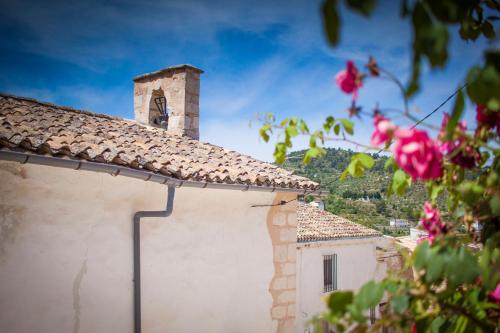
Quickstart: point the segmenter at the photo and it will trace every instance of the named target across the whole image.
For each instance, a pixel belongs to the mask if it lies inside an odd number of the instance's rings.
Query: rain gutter
[[[89,161],[40,155],[30,153],[7,150],[0,150],[0,160],[13,161],[24,164],[26,163],[66,168],[76,170],[84,170],[109,174],[113,176],[123,176],[158,183],[165,185],[174,185],[177,187],[183,187],[204,188],[234,190],[247,191],[274,192],[287,192],[296,193],[302,195],[311,195],[324,196],[329,193],[326,191],[291,188],[269,186],[265,186],[238,184],[214,183],[197,181],[181,180],[167,176],[147,171],[134,169],[127,167],[110,164],[91,162]]]
[[[141,265],[140,261],[141,256],[140,247],[140,233],[141,229],[140,224],[141,218],[157,218],[170,216],[173,210],[173,205],[175,193],[175,185],[168,185],[168,192],[166,208],[164,211],[139,211],[134,214],[133,221],[133,258],[134,262],[133,266],[134,282],[134,333],[141,333]]]

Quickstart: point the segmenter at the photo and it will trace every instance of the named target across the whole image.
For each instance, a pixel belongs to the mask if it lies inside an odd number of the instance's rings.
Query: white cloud
[[[202,109],[214,116],[244,114],[256,104],[263,103],[276,84],[283,76],[288,68],[286,63],[281,57],[275,57],[267,60],[254,69],[250,69],[236,76],[221,75],[215,77],[208,82],[202,81]]]
[[[3,3],[1,17],[4,24],[13,24],[24,29],[22,40],[24,48],[32,53],[49,57],[98,71],[104,63],[110,65],[115,61],[127,59],[133,54],[137,55],[146,52],[163,53],[167,47],[167,56],[174,59],[194,43],[214,46],[216,42],[216,34],[219,30],[234,28],[244,31],[261,32],[274,24],[281,23],[286,25],[303,22],[300,8],[306,8],[313,11],[314,5],[306,1],[264,1],[259,3],[226,1],[139,1],[90,1],[84,2],[21,0]]]

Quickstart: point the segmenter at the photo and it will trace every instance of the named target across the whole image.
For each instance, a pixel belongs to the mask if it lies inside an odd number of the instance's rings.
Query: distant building
[[[404,219],[391,219],[389,222],[390,226],[396,228],[407,228],[411,226],[409,221]]]
[[[421,229],[415,228],[410,228],[410,238],[415,241],[422,237],[423,237],[427,236],[427,232]]]
[[[321,210],[325,210],[325,206],[323,201],[320,199],[315,199],[315,200],[309,203],[312,206],[317,208]]]
[[[296,315],[296,333],[312,333],[313,329],[309,323],[312,318],[325,310],[324,297],[336,290],[357,290],[365,283],[372,279],[379,280],[384,277],[388,268],[401,265],[399,256],[392,247],[393,239],[384,236],[379,232],[330,213],[320,209],[313,204],[299,203],[297,209],[297,255],[296,272],[297,282],[296,289],[297,293],[296,300],[297,304]],[[371,311],[373,321],[379,310],[378,306]],[[329,328],[325,324],[324,331],[329,333]]]

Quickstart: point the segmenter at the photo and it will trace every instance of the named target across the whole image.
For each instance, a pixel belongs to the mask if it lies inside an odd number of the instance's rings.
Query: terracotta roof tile
[[[26,98],[0,94],[0,148],[16,149],[41,154],[47,154],[59,157],[63,155],[78,159],[83,159],[95,162],[115,164],[137,169],[143,169],[183,180],[200,181],[205,182],[271,186],[304,190],[317,190],[319,185],[306,178],[294,175],[289,171],[221,147],[172,134],[162,129],[139,124],[134,121],[63,107]]]
[[[298,206],[297,215],[298,226],[297,227],[297,238],[298,242],[306,242],[323,241],[350,238],[364,238],[382,236],[380,232],[366,227],[343,218],[326,211],[320,209],[311,205],[299,202]]]

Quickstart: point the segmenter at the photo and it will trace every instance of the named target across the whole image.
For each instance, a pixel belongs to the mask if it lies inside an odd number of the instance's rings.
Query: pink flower
[[[491,291],[488,295],[488,299],[493,302],[500,303],[500,282],[496,287],[494,291]]]
[[[444,139],[449,119],[449,115],[445,112],[443,117],[441,130],[438,135],[438,139],[440,142],[440,149],[443,154],[450,156],[450,161],[455,164],[468,169],[475,167],[481,158],[479,151],[470,144],[472,143],[465,141],[465,133],[467,129],[467,125],[465,121],[458,122],[458,133],[454,139],[446,141]]]
[[[348,94],[353,94],[353,100],[357,100],[357,93],[358,89],[362,86],[362,77],[354,63],[350,59],[347,63],[347,68],[341,71],[335,76],[335,80],[338,85],[342,91]]]
[[[385,143],[391,139],[393,134],[396,129],[395,125],[387,119],[381,115],[377,113],[374,118],[374,125],[375,129],[371,137],[371,145],[377,146]]]
[[[399,167],[411,176],[413,180],[427,180],[436,179],[442,176],[443,172],[442,159],[444,159],[437,143],[430,139],[425,131],[421,131],[416,129],[398,129],[394,132],[397,139],[394,149],[395,159]]]
[[[429,202],[424,202],[424,217],[420,220],[421,226],[429,233],[427,238],[431,244],[436,236],[444,232],[445,230],[445,224],[442,222],[439,210],[433,207]]]
[[[490,129],[494,129],[496,126],[497,134],[500,135],[500,111],[495,112],[487,109],[484,105],[477,105],[476,110],[476,120],[479,127],[484,127]]]
[[[429,236],[428,235],[426,236],[422,236],[418,238],[417,237],[416,244],[418,245],[425,241],[428,241],[429,240]]]

